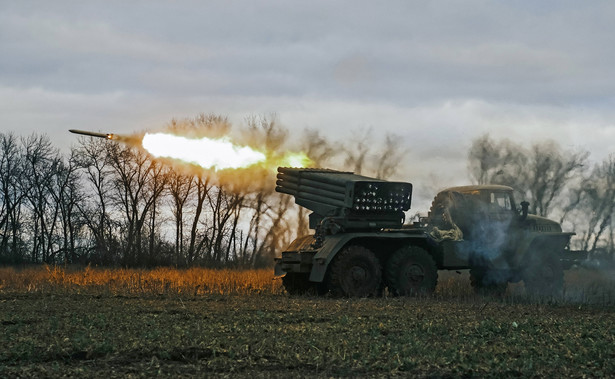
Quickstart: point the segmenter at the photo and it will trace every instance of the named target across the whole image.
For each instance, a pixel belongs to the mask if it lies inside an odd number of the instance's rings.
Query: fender
[[[569,242],[571,236],[576,234],[571,232],[542,232],[540,233],[531,233],[526,238],[522,239],[522,243],[517,248],[513,257],[512,258],[511,263],[513,267],[521,267],[530,259],[528,254],[532,254],[532,245],[546,242],[551,245],[549,249],[558,253],[562,252]]]
[[[385,239],[419,239],[428,240],[428,236],[423,233],[399,232],[366,232],[362,233],[341,233],[327,236],[322,246],[313,259],[313,264],[309,279],[312,282],[320,282],[324,281],[325,275],[328,267],[339,251],[340,251],[353,240],[360,238]]]

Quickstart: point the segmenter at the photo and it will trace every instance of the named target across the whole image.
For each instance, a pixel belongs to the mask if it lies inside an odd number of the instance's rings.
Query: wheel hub
[[[365,269],[363,267],[359,266],[353,266],[351,269],[351,276],[354,282],[362,282],[366,280],[367,278],[367,273]]]
[[[414,283],[419,283],[423,281],[425,274],[423,268],[419,265],[414,264],[407,266],[404,270],[403,275],[409,282]]]

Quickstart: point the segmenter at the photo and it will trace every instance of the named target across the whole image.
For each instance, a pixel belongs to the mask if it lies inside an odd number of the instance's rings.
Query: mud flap
[[[281,268],[281,264],[278,262],[276,262],[274,268],[274,277],[281,277],[285,275],[286,275],[286,271],[285,271]]]

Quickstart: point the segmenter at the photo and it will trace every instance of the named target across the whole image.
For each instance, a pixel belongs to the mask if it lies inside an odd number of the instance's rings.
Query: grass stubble
[[[148,377],[157,376],[278,377],[292,375],[300,377],[389,376],[438,377],[606,377],[615,375],[615,283],[611,275],[580,269],[566,272],[566,294],[560,299],[527,299],[520,284],[510,285],[505,298],[480,297],[472,293],[466,273],[442,273],[436,293],[428,298],[341,299],[287,296],[269,269],[244,271],[195,269],[122,270],[118,269],[40,267],[26,269],[0,268],[0,377]]]

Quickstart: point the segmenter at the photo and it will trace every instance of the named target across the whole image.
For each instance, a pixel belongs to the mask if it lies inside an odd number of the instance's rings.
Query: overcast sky
[[[335,140],[372,127],[375,140],[380,130],[397,134],[408,152],[403,170],[407,180],[414,183],[416,192],[431,197],[435,188],[467,182],[466,156],[471,140],[487,132],[494,138],[507,137],[522,143],[552,138],[565,147],[589,150],[594,161],[615,153],[615,6],[614,1],[297,1],[0,1],[0,132],[14,132],[21,135],[45,131],[59,148],[68,146],[77,139],[66,131],[71,128],[120,133],[160,128],[172,118],[192,117],[202,112],[226,115],[237,125],[248,116],[276,113],[282,124],[297,134],[310,127]]]

